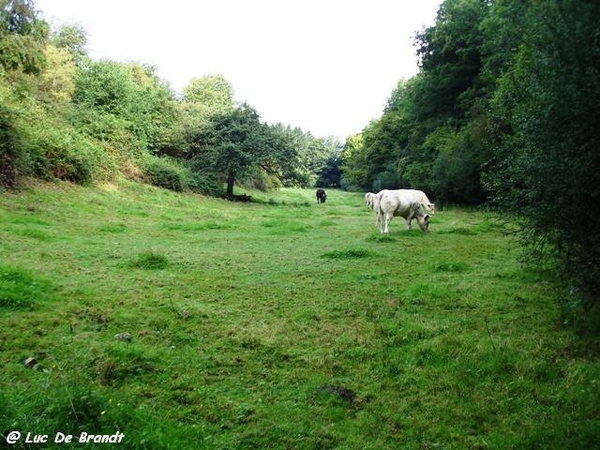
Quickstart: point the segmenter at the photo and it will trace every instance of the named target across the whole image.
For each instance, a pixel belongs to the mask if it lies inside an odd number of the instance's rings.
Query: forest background
[[[54,29],[40,17],[33,0],[0,0],[0,186],[15,190],[32,178],[80,183],[110,182],[122,176],[177,191],[189,190],[233,199],[235,184],[266,190],[284,186],[336,186],[349,190],[377,191],[386,188],[416,187],[428,193],[438,204],[483,205],[501,210],[518,227],[526,261],[555,270],[563,288],[559,295],[565,321],[579,323],[597,312],[600,289],[600,156],[598,135],[600,99],[600,4],[592,0],[547,0],[514,2],[509,0],[447,0],[442,2],[434,25],[416,32],[414,41],[421,71],[411,79],[398,81],[381,116],[343,143],[332,137],[317,137],[287,124],[265,124],[253,106],[233,102],[233,86],[221,75],[199,76],[177,95],[149,64],[93,60],[86,53],[86,31],[73,24]]]

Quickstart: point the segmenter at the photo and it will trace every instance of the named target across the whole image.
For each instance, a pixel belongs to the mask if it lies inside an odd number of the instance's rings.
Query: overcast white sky
[[[343,140],[348,136],[359,132],[373,119],[379,118],[390,95],[400,79],[413,77],[418,71],[413,40],[414,33],[433,24],[441,0],[172,0],[156,2],[147,0],[34,0],[43,17],[56,27],[62,24],[79,24],[87,31],[89,55],[95,59],[104,58],[116,61],[137,61],[155,66],[160,77],[167,80],[178,93],[192,78],[212,74],[223,74],[233,87],[237,101],[246,101],[259,112],[263,120],[270,123],[280,122],[309,131],[316,136],[335,136]]]

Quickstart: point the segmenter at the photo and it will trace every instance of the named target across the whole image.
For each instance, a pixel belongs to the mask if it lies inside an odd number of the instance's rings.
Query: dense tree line
[[[415,41],[421,70],[416,77],[398,82],[380,119],[367,126],[361,134],[348,139],[343,153],[342,184],[345,188],[377,191],[383,188],[417,187],[424,190],[441,205],[449,203],[478,205],[485,202],[513,215],[521,226],[521,237],[529,258],[538,262],[551,264],[566,286],[565,305],[572,306],[583,298],[589,307],[600,294],[600,146],[598,134],[600,118],[600,3],[595,0],[445,0],[441,5],[434,25],[417,33]]]
[[[233,88],[222,75],[206,75],[193,79],[179,97],[152,67],[141,63],[121,63],[108,60],[91,60],[86,53],[86,33],[81,27],[66,25],[55,31],[39,16],[33,0],[0,0],[0,187],[14,187],[28,177],[65,180],[80,183],[108,180],[123,175],[174,190],[191,189],[213,195],[233,196],[233,184],[239,184],[264,189],[280,186],[313,186],[323,179],[324,168],[341,153],[341,145],[334,140],[318,138],[291,126],[265,124],[251,106],[234,103]],[[337,179],[326,177],[325,184],[339,184],[339,172]]]

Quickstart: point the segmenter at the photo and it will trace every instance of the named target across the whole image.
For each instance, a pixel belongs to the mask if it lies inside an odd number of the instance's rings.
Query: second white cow
[[[402,194],[408,201],[415,202],[419,202],[425,212],[430,214],[432,217],[435,213],[435,204],[430,201],[427,196],[423,191],[414,189],[400,189],[392,192],[397,192]],[[411,220],[413,219],[408,219],[408,228],[411,229]]]
[[[365,203],[368,208],[373,210],[374,208],[374,199],[376,196],[376,194],[369,192],[368,191],[365,195]]]
[[[412,219],[416,219],[422,231],[428,231],[431,215],[425,212],[420,200],[415,200],[415,194],[402,189],[400,190],[385,190],[381,191],[377,194],[378,200],[378,222],[380,222],[380,227],[381,233],[389,234],[389,225],[394,215],[403,217],[406,221],[408,229],[411,229],[411,223]]]

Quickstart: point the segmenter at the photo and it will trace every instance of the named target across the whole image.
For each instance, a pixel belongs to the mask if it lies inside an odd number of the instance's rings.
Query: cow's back
[[[417,202],[421,204],[423,208],[432,214],[436,213],[435,212],[435,205],[429,200],[427,196],[423,191],[414,189],[401,189],[397,190],[404,193],[406,199],[411,202]]]
[[[405,190],[383,190],[378,194],[379,198],[379,209],[383,214],[387,214],[405,217],[406,218],[410,213],[411,206],[412,202],[409,195],[406,194]]]

